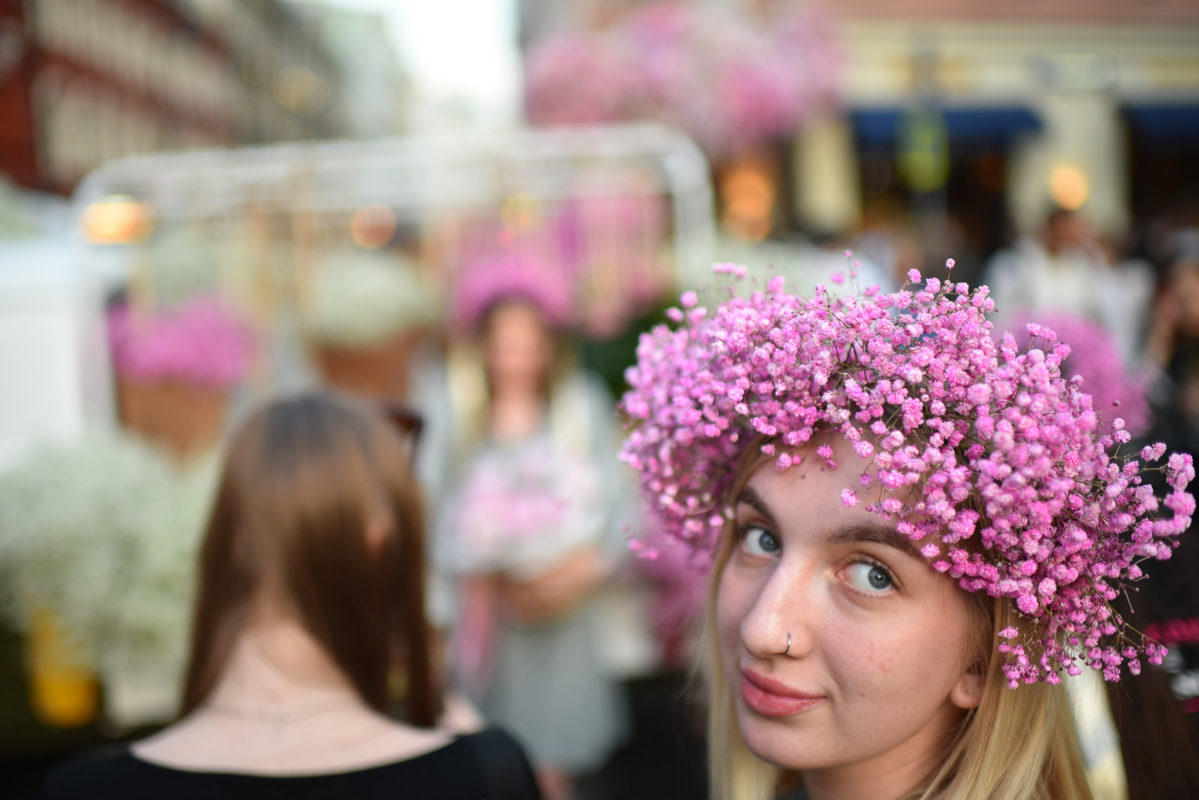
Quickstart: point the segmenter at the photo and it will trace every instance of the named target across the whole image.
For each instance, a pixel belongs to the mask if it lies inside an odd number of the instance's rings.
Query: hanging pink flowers
[[[220,298],[212,295],[199,295],[173,308],[140,314],[125,305],[115,306],[108,314],[108,336],[115,369],[119,375],[145,381],[172,380],[224,388],[238,382],[248,370],[253,349],[252,338],[247,327]]]
[[[626,118],[631,97],[637,96],[639,83],[634,64],[618,50],[599,39],[583,34],[572,33],[551,38],[539,45],[530,56],[525,68],[526,101],[532,118],[540,124],[585,124],[606,122]]]
[[[531,122],[541,125],[657,119],[688,131],[711,157],[725,157],[792,134],[813,109],[836,103],[844,60],[829,19],[810,5],[792,6],[783,13],[760,19],[695,4],[662,1],[633,12],[607,30],[588,34],[572,32],[548,38],[531,49],[526,66],[526,103]]]

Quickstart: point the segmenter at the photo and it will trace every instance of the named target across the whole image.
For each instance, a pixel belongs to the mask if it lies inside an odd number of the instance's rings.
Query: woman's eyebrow
[[[750,506],[768,521],[774,524],[775,519],[767,503],[751,488],[746,485],[741,491],[737,498],[737,504],[745,504]]]
[[[829,538],[830,544],[875,543],[896,549],[918,560],[925,560],[914,541],[891,526],[883,522],[859,521],[835,531]],[[745,486],[737,497],[737,504],[748,505],[769,522],[776,525],[775,518],[768,504],[750,487]]]
[[[884,545],[901,551],[919,560],[924,560],[915,543],[910,537],[901,533],[893,527],[881,522],[858,522],[834,532],[830,538],[830,542],[837,544],[856,543],[866,542]]]

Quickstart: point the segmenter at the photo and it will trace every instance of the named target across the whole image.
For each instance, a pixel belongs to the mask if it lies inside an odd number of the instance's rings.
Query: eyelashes
[[[740,546],[752,555],[767,557],[773,557],[781,552],[782,546],[776,535],[766,527],[756,524],[749,524],[739,528]]]
[[[856,591],[869,596],[882,596],[889,593],[897,588],[895,578],[891,570],[883,564],[873,559],[859,557],[843,569],[846,582]]]
[[[842,565],[836,568],[835,574],[849,590],[860,596],[872,599],[884,597],[901,588],[893,570],[881,561],[859,552],[850,555]],[[736,529],[738,550],[756,559],[778,559],[783,551],[783,544],[780,537],[769,527],[759,522],[747,522],[738,525]]]

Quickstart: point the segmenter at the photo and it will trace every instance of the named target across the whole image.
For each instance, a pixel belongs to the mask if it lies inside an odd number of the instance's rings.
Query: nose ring
[[[787,636],[786,648],[781,655],[788,656],[791,645],[791,636],[788,631]]]

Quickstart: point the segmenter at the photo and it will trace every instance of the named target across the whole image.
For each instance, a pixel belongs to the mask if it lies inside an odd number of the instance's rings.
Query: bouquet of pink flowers
[[[471,460],[451,507],[446,534],[443,538],[446,565],[456,573],[504,572],[534,574],[582,544],[599,540],[605,519],[602,478],[596,465],[554,444],[546,437],[524,444],[485,450]]]

